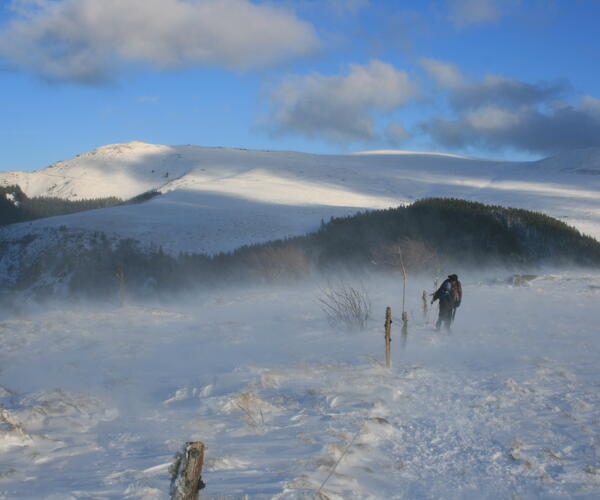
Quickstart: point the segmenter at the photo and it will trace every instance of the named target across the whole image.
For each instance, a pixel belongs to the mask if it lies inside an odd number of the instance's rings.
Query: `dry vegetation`
[[[334,325],[353,330],[363,330],[367,327],[368,321],[371,315],[372,305],[367,292],[363,287],[353,287],[342,282],[334,287],[330,286],[322,290],[318,299],[322,309],[329,319]]]

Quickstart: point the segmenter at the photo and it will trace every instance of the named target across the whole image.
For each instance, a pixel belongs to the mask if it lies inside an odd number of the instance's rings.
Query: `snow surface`
[[[168,466],[174,453],[188,440],[203,440],[207,445],[203,499],[313,499],[339,459],[339,464],[321,491],[328,499],[429,499],[564,498],[595,499],[600,497],[600,308],[600,275],[582,272],[544,275],[524,287],[511,287],[502,273],[488,277],[468,273],[461,277],[466,295],[451,335],[432,331],[432,311],[425,322],[420,309],[420,291],[433,285],[410,279],[408,291],[409,335],[405,345],[399,337],[399,319],[393,323],[392,370],[383,367],[383,313],[387,304],[399,315],[400,277],[366,278],[363,283],[374,305],[373,318],[367,332],[338,331],[326,321],[316,299],[325,283],[227,290],[180,299],[177,304],[154,306],[130,303],[124,307],[56,305],[52,310],[34,312],[24,303],[22,313],[0,312],[0,499],[168,499]]]
[[[53,196],[75,199],[115,196],[126,199],[155,188],[164,194],[140,205],[122,206],[45,219],[1,230],[3,238],[18,238],[27,233],[63,226],[77,230],[102,231],[112,236],[133,238],[160,246],[172,253],[183,251],[212,253],[232,250],[240,246],[308,232],[317,229],[322,219],[352,214],[360,210],[389,208],[427,197],[454,197],[540,211],[562,219],[586,233],[600,239],[600,149],[575,151],[537,162],[516,163],[492,161],[434,153],[415,153],[403,151],[378,151],[347,155],[316,155],[290,152],[258,151],[188,146],[164,146],[134,142],[106,146],[36,172],[0,172],[0,185],[19,184],[28,196]]]

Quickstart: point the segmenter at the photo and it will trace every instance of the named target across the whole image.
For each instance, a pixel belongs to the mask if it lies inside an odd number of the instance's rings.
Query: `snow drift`
[[[451,336],[431,330],[436,311],[421,314],[421,289],[431,290],[432,282],[408,281],[409,334],[405,348],[399,338],[400,277],[363,282],[372,300],[374,317],[365,331],[353,333],[330,327],[317,302],[320,282],[291,288],[260,287],[200,295],[159,308],[132,303],[123,308],[61,306],[55,310],[2,315],[0,326],[0,400],[1,496],[7,500],[70,499],[84,498],[166,500],[169,486],[168,465],[186,440],[203,440],[207,445],[203,498],[318,499],[318,491],[335,500],[393,499],[598,498],[600,488],[598,335],[600,278],[597,274],[545,274],[524,287],[514,287],[492,276],[461,275],[465,293]],[[384,369],[383,315],[386,304],[393,307],[392,370]],[[329,481],[323,483],[344,454]]]

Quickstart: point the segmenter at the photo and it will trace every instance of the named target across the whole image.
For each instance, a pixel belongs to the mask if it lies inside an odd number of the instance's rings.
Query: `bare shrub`
[[[5,430],[18,434],[19,436],[28,440],[31,440],[31,436],[27,432],[21,423],[6,409],[0,405],[0,424],[4,424]]]
[[[290,279],[298,279],[310,273],[312,267],[310,260],[302,248],[291,245],[275,247],[269,246],[256,251],[246,257],[246,262],[250,267],[252,273],[258,277],[267,281],[274,281]]]
[[[342,282],[334,288],[330,286],[321,290],[319,300],[322,309],[332,323],[352,329],[364,330],[367,326],[368,321],[371,315],[372,305],[367,292],[362,288],[352,287]]]
[[[258,426],[259,422],[264,425],[264,415],[261,406],[262,400],[252,393],[244,393],[234,401],[236,405],[246,416],[246,420],[248,424],[254,427]]]
[[[403,263],[407,272],[418,273],[434,267],[439,267],[442,258],[437,252],[426,245],[423,241],[409,238],[404,238],[398,242],[384,247],[377,252],[375,256],[376,260],[383,266],[401,270]]]
[[[264,425],[274,411],[276,411],[276,407],[262,398],[257,394],[251,391],[247,391],[232,399],[225,404],[223,408],[226,412],[236,412],[241,411],[244,415],[244,419],[248,425],[254,428]]]

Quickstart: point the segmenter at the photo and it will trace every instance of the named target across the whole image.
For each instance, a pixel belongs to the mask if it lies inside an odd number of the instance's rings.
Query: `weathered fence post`
[[[385,326],[385,332],[386,354],[386,367],[390,368],[391,360],[391,330],[392,318],[391,307],[388,306],[386,309]]]
[[[422,293],[422,301],[423,319],[424,323],[427,323],[428,319],[428,300],[426,291],[424,290]]]
[[[171,465],[171,500],[197,500],[199,497],[199,491],[205,486],[201,477],[204,458],[205,444],[199,441],[186,443],[183,453],[178,453],[175,458],[175,462]]]
[[[401,268],[403,276],[403,285],[402,308],[402,313],[401,317],[403,323],[402,330],[403,346],[406,342],[406,336],[408,332],[408,318],[407,313],[405,309],[406,287],[407,279],[407,273],[404,261],[402,252],[400,252],[400,256]]]
[[[402,313],[402,323],[401,336],[402,348],[406,347],[407,340],[408,334],[408,314],[406,311]]]

